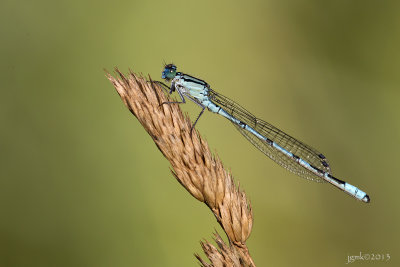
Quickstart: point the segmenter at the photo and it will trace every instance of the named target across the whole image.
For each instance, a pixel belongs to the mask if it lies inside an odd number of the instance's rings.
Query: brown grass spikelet
[[[182,186],[194,197],[208,206],[214,214],[227,236],[230,244],[226,245],[217,233],[215,237],[219,250],[207,242],[202,242],[202,247],[210,261],[211,265],[204,262],[197,256],[203,266],[255,266],[245,243],[251,232],[253,221],[253,215],[251,206],[244,192],[236,186],[230,173],[226,171],[220,159],[212,154],[207,143],[195,129],[191,134],[192,124],[188,116],[183,114],[178,104],[161,104],[172,100],[165,95],[159,85],[142,77],[130,71],[129,75],[124,75],[116,67],[117,79],[106,71],[106,76],[114,86],[126,106],[139,121],[154,141],[156,145],[162,153],[169,161],[172,167],[172,173]],[[226,264],[221,265],[217,259],[226,259]]]
[[[215,267],[219,266],[224,267],[243,266],[248,267],[255,266],[253,261],[248,262],[243,260],[244,256],[243,253],[249,253],[244,250],[241,250],[234,246],[227,246],[224,242],[219,234],[215,233],[213,238],[218,247],[217,247],[206,241],[200,243],[207,257],[211,262],[211,264],[206,262],[196,253],[195,256],[203,267]]]

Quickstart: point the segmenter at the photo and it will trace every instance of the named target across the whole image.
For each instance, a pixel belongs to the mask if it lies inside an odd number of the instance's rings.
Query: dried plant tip
[[[227,246],[224,242],[219,234],[215,232],[214,239],[218,247],[217,248],[207,241],[201,242],[201,245],[206,256],[210,260],[211,264],[204,261],[198,254],[194,254],[199,261],[201,266],[206,267],[251,267],[255,266],[254,262],[249,255],[247,250],[242,249],[234,246]]]
[[[224,169],[223,165],[219,158],[212,155],[207,143],[195,129],[191,134],[192,124],[188,116],[183,114],[178,104],[162,104],[172,100],[162,92],[162,88],[156,83],[147,81],[142,77],[131,72],[126,77],[117,69],[118,79],[107,73],[107,77],[112,83],[126,106],[139,121],[152,138],[159,149],[172,165],[172,173],[191,195],[203,202],[210,208],[226,233],[231,244],[238,251],[244,251],[248,253],[245,243],[251,232],[253,222],[253,218],[251,206],[244,193],[236,186],[230,173]],[[212,253],[213,249],[207,245],[210,255],[216,255],[219,253]],[[223,252],[225,247],[220,248]]]

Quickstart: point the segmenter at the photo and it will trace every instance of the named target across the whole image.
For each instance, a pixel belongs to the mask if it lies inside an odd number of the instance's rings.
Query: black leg
[[[191,128],[190,134],[192,134],[193,129],[194,129],[196,124],[203,113],[205,109],[205,107],[202,107],[202,109],[200,113],[194,123]]]
[[[179,101],[165,102],[161,103],[161,105],[160,106],[164,104],[182,104],[186,103],[186,102],[184,97],[180,91],[181,90],[176,90],[178,93],[182,101],[181,102]],[[175,91],[174,83],[171,84],[170,94],[172,94],[173,91]]]
[[[169,89],[170,89],[169,93],[172,94],[172,92],[176,90],[178,93],[182,101],[178,101],[164,102],[160,104],[160,106],[164,104],[182,104],[186,103],[184,96],[184,95],[187,97],[196,104],[200,106],[202,109],[200,113],[194,123],[191,128],[190,134],[192,134],[193,130],[194,129],[196,124],[203,113],[205,109],[205,107],[193,98],[190,96],[186,94],[181,92],[180,90],[175,88],[175,84],[173,83],[172,83],[170,88],[165,84],[163,82],[157,81],[153,81],[156,83],[161,86],[165,91],[167,87]]]
[[[164,83],[160,81],[153,81],[151,82],[155,83],[161,87],[165,92],[170,93],[170,87]]]
[[[171,102],[164,102],[160,104],[160,106],[164,104],[183,104],[187,102],[183,101],[180,102],[178,101],[173,101]]]

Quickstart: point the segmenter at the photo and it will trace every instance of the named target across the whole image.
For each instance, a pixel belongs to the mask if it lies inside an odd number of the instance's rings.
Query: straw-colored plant
[[[159,85],[131,72],[126,77],[116,68],[117,78],[107,73],[107,77],[112,83],[126,106],[137,118],[154,141],[159,149],[172,165],[172,172],[181,185],[194,197],[198,200],[205,203],[212,211],[228,238],[230,244],[226,245],[217,232],[214,237],[217,247],[206,241],[200,243],[211,264],[206,262],[197,253],[196,256],[202,266],[255,266],[245,243],[251,232],[253,221],[253,216],[251,206],[244,192],[236,186],[230,173],[224,169],[223,165],[219,158],[211,153],[207,143],[195,129],[191,134],[192,124],[188,116],[183,114],[178,104],[161,104],[172,100],[166,96]]]

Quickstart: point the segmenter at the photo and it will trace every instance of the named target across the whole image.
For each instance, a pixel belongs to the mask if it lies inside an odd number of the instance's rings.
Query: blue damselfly
[[[185,97],[189,99],[202,108],[201,112],[193,124],[192,129],[193,129],[206,108],[210,111],[221,115],[230,120],[239,131],[243,135],[258,149],[280,165],[292,172],[302,177],[318,182],[328,182],[343,191],[361,201],[366,203],[370,202],[370,198],[366,193],[354,186],[332,176],[330,172],[330,166],[326,158],[322,153],[298,140],[275,127],[267,122],[256,117],[234,101],[214,91],[210,87],[205,81],[177,71],[176,65],[170,64],[165,66],[161,77],[167,81],[171,81],[171,86],[158,82],[161,86],[168,88],[171,95],[175,90],[179,95],[182,101],[176,102],[166,102],[162,104],[182,103],[186,103]]]

